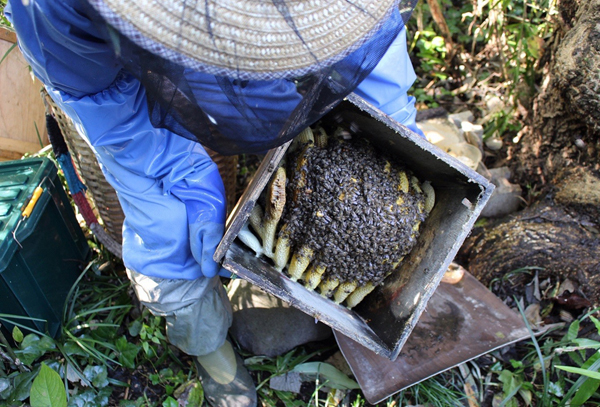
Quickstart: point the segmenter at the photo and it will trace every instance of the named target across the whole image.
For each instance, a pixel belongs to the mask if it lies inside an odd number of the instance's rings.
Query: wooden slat
[[[16,43],[17,41],[17,37],[15,32],[3,27],[0,27],[0,40],[3,40],[12,43]]]
[[[28,64],[19,49],[15,46],[6,56],[0,67],[0,89],[2,89],[2,98],[0,98],[0,137],[1,142],[0,149],[17,153],[35,152],[41,149],[38,137],[38,130],[44,146],[48,144],[45,126],[45,108],[40,93],[42,85],[38,80],[32,77]],[[10,40],[11,32],[0,28],[0,59],[14,44]],[[9,37],[9,41],[4,40],[5,35]]]
[[[23,155],[22,153],[14,152],[15,151],[1,150],[0,148],[0,161],[8,161],[17,160],[21,159]]]
[[[40,146],[39,142],[32,142],[0,137],[0,150],[4,150],[23,153],[33,153],[43,148],[43,146]]]

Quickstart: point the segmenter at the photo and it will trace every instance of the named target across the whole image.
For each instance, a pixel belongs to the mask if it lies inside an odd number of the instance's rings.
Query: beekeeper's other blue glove
[[[99,158],[107,180],[116,190],[125,215],[123,231],[123,256],[126,267],[145,275],[169,279],[193,279],[202,276],[213,277],[221,270],[212,257],[223,233],[225,216],[225,192],[217,167],[201,145],[176,135],[167,130],[154,128],[149,121],[145,93],[139,81],[127,74],[121,74],[109,88],[93,95],[75,97],[63,92],[50,90],[51,96],[73,120],[79,131],[86,136]]]
[[[404,28],[398,35],[376,67],[359,85],[354,92],[365,100],[414,132],[422,136],[424,135],[417,126],[415,120],[416,116],[415,97],[409,97],[407,93],[416,78],[414,70],[408,54],[406,40],[406,29]]]

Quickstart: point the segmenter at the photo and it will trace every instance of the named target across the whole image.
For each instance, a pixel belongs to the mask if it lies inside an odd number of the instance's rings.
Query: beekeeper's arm
[[[376,67],[359,85],[354,92],[398,122],[420,135],[424,135],[416,125],[415,119],[416,117],[415,98],[406,94],[417,78],[408,54],[406,39],[406,29],[403,28]]]
[[[37,76],[46,86],[53,98],[74,121],[79,130],[89,141],[98,156],[107,180],[117,191],[125,216],[123,236],[123,256],[126,267],[145,275],[163,278],[193,279],[202,276],[214,276],[220,269],[211,257],[222,235],[225,213],[224,189],[216,166],[200,145],[165,130],[154,128],[149,121],[144,89],[136,79],[122,72],[118,61],[111,48],[101,37],[82,9],[84,2],[70,0],[60,1],[30,1],[26,7],[21,1],[11,1],[5,11],[13,23],[18,35],[20,48]]]

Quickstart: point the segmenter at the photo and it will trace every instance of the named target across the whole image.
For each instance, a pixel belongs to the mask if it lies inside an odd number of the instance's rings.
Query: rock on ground
[[[522,191],[521,187],[515,184],[511,184],[508,180],[510,177],[510,171],[506,166],[488,170],[483,175],[487,177],[496,187],[488,202],[481,212],[481,216],[485,217],[500,218],[517,211],[523,202],[521,197]]]
[[[231,280],[228,291],[233,310],[233,322],[230,333],[241,346],[255,355],[274,357],[282,354],[298,346],[311,342],[327,339],[332,333],[331,328],[319,322],[316,323],[314,318],[291,306],[278,298],[266,293],[256,286],[242,279]]]

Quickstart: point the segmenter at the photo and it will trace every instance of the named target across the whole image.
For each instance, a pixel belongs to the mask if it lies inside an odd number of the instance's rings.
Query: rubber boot
[[[209,404],[214,407],[255,407],[257,404],[257,397],[254,383],[238,354],[234,350],[231,344],[227,340],[218,350],[206,355],[200,356],[195,358],[198,374],[204,390],[205,397]]]

